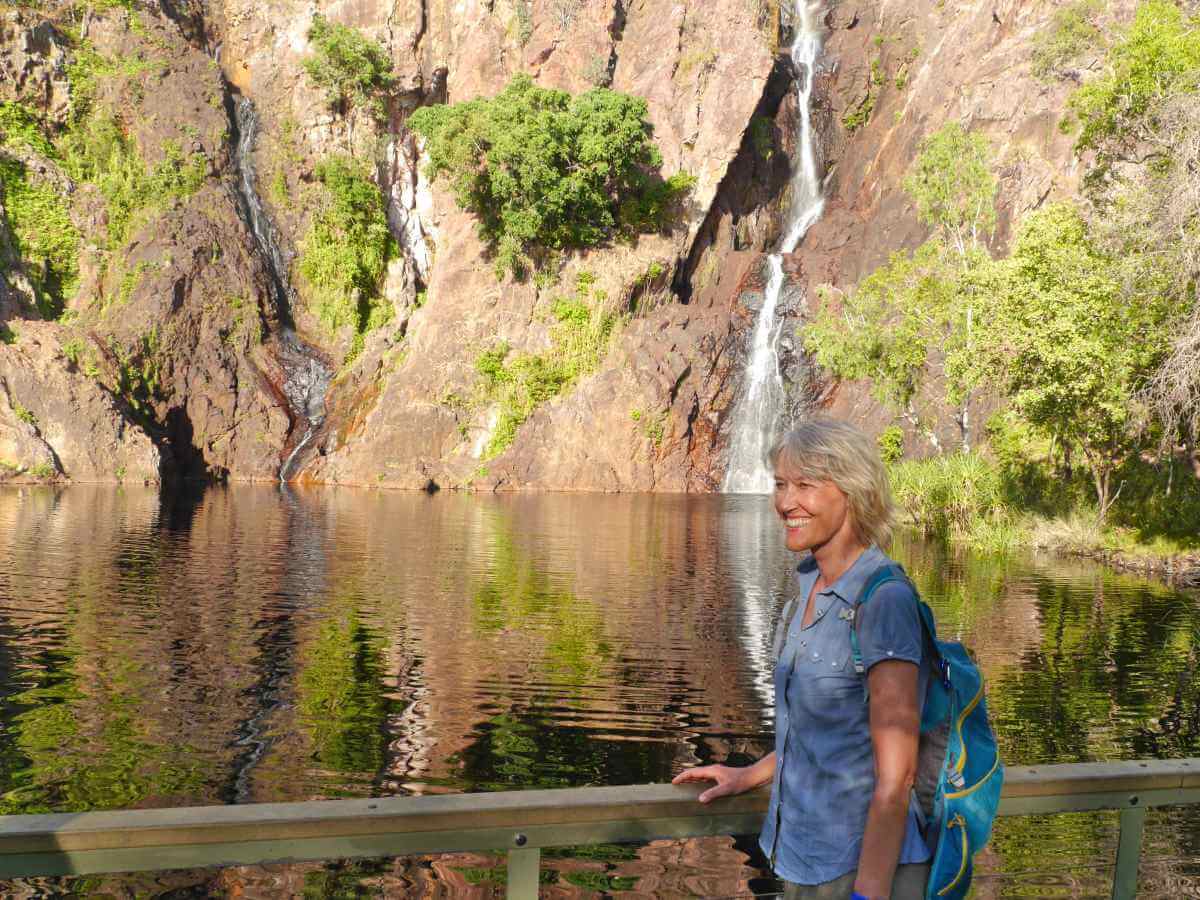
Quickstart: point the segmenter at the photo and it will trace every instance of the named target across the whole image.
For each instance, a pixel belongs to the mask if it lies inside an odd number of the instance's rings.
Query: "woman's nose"
[[[796,491],[795,486],[786,482],[779,491],[777,496],[779,506],[785,510],[789,509],[795,505],[796,501]]]

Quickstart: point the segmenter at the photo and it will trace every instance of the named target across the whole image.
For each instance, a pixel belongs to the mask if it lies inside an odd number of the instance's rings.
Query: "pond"
[[[242,486],[174,491],[73,486],[0,489],[0,812],[11,813],[662,782],[686,765],[719,760],[752,761],[772,745],[769,639],[791,563],[767,498],[748,496],[422,494]],[[973,648],[989,680],[989,700],[1007,763],[1014,764],[1200,755],[1200,606],[1195,595],[1084,563],[1036,555],[982,556],[901,535],[894,548],[937,613],[941,630]],[[29,881],[0,885],[13,895],[322,896],[488,894],[497,888],[503,857],[459,854],[445,857]],[[773,887],[752,838],[716,839],[546,854],[543,876],[547,895],[723,896]],[[1001,820],[980,864],[976,896],[1107,896],[1116,838],[1115,813]],[[1151,812],[1141,874],[1146,896],[1200,894],[1200,810]]]

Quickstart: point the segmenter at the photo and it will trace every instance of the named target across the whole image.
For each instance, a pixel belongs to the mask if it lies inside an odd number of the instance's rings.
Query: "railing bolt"
[[[1129,800],[1130,806],[1137,806],[1139,802],[1139,797],[1136,795],[1131,796]]]
[[[522,833],[517,833],[514,838],[514,844],[519,847],[525,846],[528,841],[528,839],[526,835]]]

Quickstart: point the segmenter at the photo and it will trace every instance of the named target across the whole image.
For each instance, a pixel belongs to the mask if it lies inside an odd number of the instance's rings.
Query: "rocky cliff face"
[[[110,108],[149,172],[201,159],[186,189],[147,199],[115,243],[102,189],[72,181],[66,160],[0,139],[0,153],[23,158],[29,178],[58,185],[80,235],[78,277],[59,320],[39,324],[37,277],[1,215],[0,384],[11,400],[0,408],[0,455],[9,477],[146,478],[172,473],[270,480],[296,449],[288,475],[305,481],[415,488],[427,485],[595,490],[712,490],[720,483],[728,423],[762,286],[761,252],[778,239],[797,115],[787,44],[791,15],[771,0],[716,0],[702,8],[652,0],[573,0],[322,4],[322,14],[380,43],[398,82],[381,118],[364,107],[335,110],[303,70],[313,9],[295,0],[160,1],[80,14],[74,6],[0,7],[0,97],[36,109],[48,133],[70,129],[74,113],[69,85],[80,59],[93,59],[92,103]],[[1017,215],[1076,185],[1069,140],[1056,129],[1070,81],[1043,83],[1030,74],[1030,41],[1054,10],[1028,1],[914,5],[838,3],[826,8],[827,45],[814,103],[827,179],[828,209],[790,261],[785,313],[797,327],[816,284],[852,285],[892,252],[926,236],[898,185],[923,135],[952,118],[989,133],[1004,162],[999,246]],[[529,72],[540,84],[579,92],[597,84],[645,97],[665,174],[686,169],[697,182],[671,231],[566,256],[549,278],[497,281],[473,217],[458,208],[443,183],[427,181],[407,118],[417,106],[495,94],[516,72]],[[337,153],[361,159],[384,193],[389,227],[397,243],[382,289],[391,320],[356,342],[353,328],[330,329],[316,314],[314,296],[296,270],[314,215],[317,165]],[[481,388],[475,360],[502,340],[515,352],[542,353],[552,344],[552,303],[575,290],[581,275],[617,316],[616,334],[596,370],[535,409],[501,453],[491,441],[500,410]],[[320,431],[302,443],[310,418],[289,391],[292,324],[310,353],[336,368]],[[884,421],[860,389],[824,385],[810,372],[787,326],[783,359],[797,404],[829,403],[868,422]],[[279,243],[274,261],[250,226],[244,196],[246,166]],[[238,154],[235,103],[251,101],[261,124],[249,156]],[[77,452],[98,430],[106,435],[85,464]],[[12,403],[37,415],[37,435]]]
[[[0,410],[0,429],[27,437],[0,446],[8,478],[57,477],[80,481],[158,480],[164,476],[235,475],[242,478],[275,478],[276,458],[289,430],[289,413],[271,382],[273,355],[261,339],[275,319],[265,273],[229,188],[230,134],[220,73],[208,57],[187,43],[177,26],[160,12],[117,8],[105,16],[73,18],[73,13],[6,12],[11,31],[29,59],[5,57],[23,76],[4,81],[4,99],[42,110],[49,134],[68,125],[69,109],[62,95],[67,57],[91,53],[92,104],[120,112],[114,120],[122,133],[91,160],[98,167],[109,164],[109,181],[78,183],[67,175],[66,155],[40,146],[21,147],[14,133],[5,134],[3,153],[22,156],[27,178],[37,184],[55,183],[78,231],[78,278],[57,321],[39,323],[28,272],[14,264],[5,273],[9,293],[25,300],[1,305],[8,337],[0,346],[0,383],[9,394],[9,416]],[[29,441],[29,423],[10,413],[15,402],[35,417],[38,442]],[[95,119],[73,128],[82,144],[105,121]],[[129,215],[126,228],[117,229],[114,215]]]

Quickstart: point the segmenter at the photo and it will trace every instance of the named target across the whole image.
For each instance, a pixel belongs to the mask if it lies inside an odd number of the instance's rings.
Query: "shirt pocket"
[[[853,698],[862,696],[862,679],[855,671],[848,636],[842,637],[829,628],[824,634],[815,637],[803,651],[803,658],[798,658],[794,680],[800,682],[799,689],[813,707],[812,712],[817,718],[824,718],[833,711],[826,708],[829,703],[839,704]],[[835,624],[846,626],[839,622]]]

